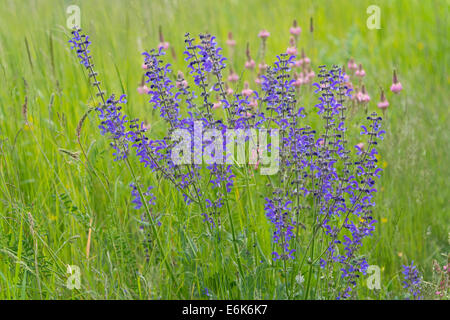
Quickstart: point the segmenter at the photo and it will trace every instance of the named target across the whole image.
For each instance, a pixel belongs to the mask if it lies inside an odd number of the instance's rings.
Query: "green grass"
[[[449,250],[449,144],[448,1],[266,1],[265,5],[258,1],[11,1],[1,0],[0,9],[0,168],[0,299],[106,299],[207,298],[202,292],[207,287],[214,298],[285,298],[279,272],[268,263],[260,263],[252,258],[258,255],[270,260],[271,244],[269,225],[264,215],[263,194],[255,187],[237,183],[237,188],[230,194],[233,220],[238,234],[238,244],[244,269],[253,271],[238,283],[236,275],[237,265],[228,234],[219,246],[207,234],[199,212],[183,204],[182,197],[172,188],[149,173],[139,172],[142,179],[156,186],[157,211],[162,213],[159,231],[163,249],[152,246],[150,261],[146,263],[142,235],[139,230],[139,213],[132,209],[129,184],[133,180],[123,163],[113,162],[107,140],[99,135],[94,114],[89,115],[82,128],[81,141],[87,160],[77,140],[76,129],[80,120],[91,105],[91,92],[86,77],[69,48],[66,7],[72,3],[81,6],[81,27],[91,36],[94,60],[107,92],[126,93],[128,98],[127,112],[147,120],[155,133],[164,132],[157,114],[151,111],[145,97],[138,95],[136,88],[142,77],[140,52],[158,45],[157,27],[162,24],[165,37],[178,52],[174,69],[188,70],[182,60],[183,35],[186,31],[194,35],[206,31],[216,35],[223,46],[229,30],[233,32],[238,44],[234,62],[236,68],[242,67],[245,57],[245,43],[249,40],[251,48],[259,48],[257,34],[263,27],[270,31],[267,58],[286,50],[289,38],[288,30],[293,19],[297,19],[303,30],[300,41],[314,65],[344,63],[351,56],[364,65],[367,73],[366,85],[372,97],[370,109],[375,111],[379,86],[390,87],[392,69],[397,69],[404,89],[398,97],[388,93],[390,104],[386,124],[388,133],[380,148],[381,160],[385,167],[379,186],[375,215],[379,222],[374,237],[367,240],[364,250],[371,264],[380,266],[382,291],[374,292],[367,289],[362,278],[357,298],[366,299],[404,298],[399,279],[401,265],[414,260],[427,281],[431,279],[432,260],[446,261]],[[381,30],[369,30],[366,26],[366,7],[376,3],[381,9]],[[78,265],[81,270],[81,290],[66,289],[67,265]],[[163,259],[168,259],[179,279],[176,283],[170,280]],[[314,17],[315,27],[314,38],[307,32],[310,16]],[[259,246],[253,247],[246,239],[255,230]],[[90,226],[92,230],[89,260],[86,251]],[[22,116],[25,103],[27,111],[26,119]]]

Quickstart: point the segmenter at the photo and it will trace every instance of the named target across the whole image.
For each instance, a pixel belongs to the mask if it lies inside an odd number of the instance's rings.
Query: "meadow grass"
[[[73,3],[81,7],[81,26],[91,36],[94,61],[107,92],[128,94],[127,111],[151,123],[154,134],[165,132],[157,113],[152,111],[145,96],[138,95],[136,89],[142,78],[140,53],[158,45],[158,25],[162,26],[166,40],[176,49],[177,56],[174,69],[188,73],[182,57],[184,32],[195,34],[207,31],[217,36],[223,47],[228,31],[232,31],[237,42],[235,69],[244,66],[246,41],[253,49],[259,46],[258,32],[264,28],[270,31],[267,58],[286,50],[289,38],[288,29],[295,18],[303,29],[300,41],[315,66],[322,64],[344,64],[350,56],[363,63],[367,73],[367,87],[373,99],[368,110],[375,110],[379,87],[389,88],[393,68],[397,69],[404,89],[398,96],[388,95],[390,104],[385,123],[388,134],[379,149],[384,170],[380,180],[375,215],[378,222],[374,237],[366,240],[364,250],[370,264],[380,266],[382,290],[369,291],[361,278],[357,296],[362,299],[400,298],[404,296],[399,278],[401,265],[414,260],[426,280],[431,278],[432,260],[446,261],[449,248],[449,144],[448,7],[447,1],[219,1],[0,1],[0,78],[0,299],[139,299],[208,298],[204,291],[206,287],[212,298],[285,299],[278,269],[255,260],[256,255],[270,261],[271,243],[270,227],[264,213],[263,195],[254,184],[248,185],[238,178],[236,187],[230,195],[232,216],[238,235],[237,241],[244,269],[254,271],[236,282],[236,259],[230,246],[217,246],[207,233],[199,213],[184,205],[182,196],[156,176],[138,171],[142,179],[156,186],[157,211],[162,213],[159,233],[163,248],[150,244],[150,258],[146,261],[143,234],[139,231],[140,215],[132,209],[129,184],[133,179],[122,162],[113,162],[107,140],[98,134],[97,119],[90,113],[83,124],[78,142],[77,125],[92,104],[90,87],[86,76],[69,47],[66,8]],[[368,30],[366,9],[371,3],[381,7],[381,30]],[[81,270],[81,290],[66,289],[67,265],[78,265]],[[178,284],[170,280],[161,259],[169,259],[178,277]],[[314,17],[315,30],[313,36],[308,31],[310,16]],[[245,239],[256,233],[256,247]]]

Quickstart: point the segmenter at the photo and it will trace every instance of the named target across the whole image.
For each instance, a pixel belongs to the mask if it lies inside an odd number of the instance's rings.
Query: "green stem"
[[[311,262],[308,277],[306,290],[305,294],[305,298],[303,299],[307,300],[308,298],[311,281],[312,274],[313,270],[313,262],[311,258]],[[314,253],[314,238],[312,243],[311,250],[311,257],[313,257]]]
[[[225,185],[223,186],[224,190],[224,193],[226,206],[230,222],[231,229],[232,233],[233,246],[238,264],[239,272],[242,280],[243,278],[244,280],[244,274],[238,250],[236,243],[237,242],[235,232],[234,225],[231,212],[228,201],[227,192]]]
[[[154,239],[156,239],[157,244],[161,251],[162,253],[163,251],[163,247],[156,228],[155,226],[155,222],[146,201],[142,201],[143,204],[145,208],[145,210],[149,218],[151,229]],[[144,196],[140,186],[138,182],[133,169],[130,163],[128,158],[125,158],[125,161],[133,177],[137,189],[142,200],[143,198],[144,200]],[[165,264],[171,278],[174,283],[177,283],[176,278],[173,272],[172,266],[171,266],[166,258],[163,259],[163,260]]]

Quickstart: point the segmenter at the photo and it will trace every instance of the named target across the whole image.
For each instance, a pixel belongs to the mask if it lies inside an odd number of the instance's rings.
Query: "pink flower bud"
[[[229,32],[228,34],[228,38],[226,42],[227,45],[231,47],[234,47],[236,44],[235,40],[233,38],[232,32]]]
[[[306,55],[304,50],[302,47],[301,55],[301,59],[299,60],[301,65],[306,65],[310,64],[311,61],[310,60]]]
[[[144,127],[145,131],[149,131],[151,128],[151,124],[148,124],[146,121],[143,125],[143,129]]]
[[[392,84],[390,88],[392,92],[396,94],[400,92],[401,90],[402,92],[402,84],[399,82],[395,84]]]
[[[180,71],[179,70],[177,74],[176,87],[179,89],[183,88],[187,88],[188,84],[184,77],[184,74]]]
[[[178,89],[185,88],[188,86],[187,81],[183,79],[183,80],[178,81],[176,82],[176,86]]]
[[[304,76],[302,71],[299,75],[296,73],[294,73],[294,77],[295,81],[294,81],[293,85],[298,88],[299,87],[306,82],[304,82]]]
[[[227,85],[229,84],[225,84],[225,90],[227,95],[232,95],[234,91],[232,91],[234,90]]]
[[[255,83],[259,85],[263,82],[263,78],[262,80],[259,73],[255,80]]]
[[[248,106],[250,107],[255,111],[256,111],[258,104],[257,100],[256,99],[252,99],[249,104]]]
[[[159,41],[160,41],[158,45],[158,49],[164,48],[162,49],[167,50],[169,47],[169,43],[164,41],[164,37],[163,35],[162,28],[163,27],[159,26]]]
[[[264,40],[268,38],[270,35],[270,33],[266,30],[264,29],[260,31],[258,35],[258,37],[259,37]]]
[[[361,90],[356,93],[356,100],[361,103],[366,103],[370,101],[371,100],[370,96],[367,94],[364,84],[361,89]]]
[[[231,69],[230,75],[228,77],[228,81],[231,82],[237,82],[239,80],[239,76],[232,70]]]
[[[290,29],[290,34],[291,34],[297,37],[299,36],[301,32],[301,28],[297,25],[297,21],[295,20],[294,19],[293,25]]]
[[[396,94],[403,90],[402,85],[398,80],[397,75],[395,69],[393,72],[393,83],[390,88],[392,92]]]
[[[388,108],[389,104],[389,103],[386,98],[384,94],[384,92],[385,91],[381,90],[380,102],[377,104],[378,108],[379,108],[384,111]]]
[[[350,78],[348,74],[344,74],[344,75],[343,79],[345,83],[348,83],[350,80]]]
[[[297,55],[297,48],[295,47],[288,47],[286,53],[289,55]]]
[[[294,81],[293,85],[298,88],[299,87],[303,84],[303,80],[302,78],[298,78]]]
[[[246,54],[247,60],[245,64],[245,67],[248,69],[253,69],[255,65],[255,63],[251,57],[250,52],[249,43],[247,42],[246,50]]]
[[[264,63],[260,63],[258,66],[259,70],[263,72],[267,70],[268,66],[267,64],[263,62]]]
[[[356,70],[358,68],[356,63],[355,62],[353,58],[350,58],[348,62],[348,69],[351,70]]]
[[[230,40],[230,39],[226,41],[226,44],[231,47],[234,47],[236,44],[235,40],[233,39]]]
[[[253,93],[253,89],[252,91],[249,87],[249,83],[246,81],[244,84],[244,88],[241,93],[243,93],[241,94],[247,97],[251,96]]]
[[[378,108],[383,109],[381,110],[386,110],[388,108],[389,104],[390,103],[386,100],[387,101],[382,101],[377,104]]]
[[[252,149],[251,158],[250,156],[251,162],[251,163],[255,163],[254,166],[254,170],[257,170],[259,166],[260,161],[258,155],[259,153],[260,155],[260,150],[258,149]]]
[[[138,86],[137,90],[139,94],[146,94],[151,90],[145,85],[140,85],[142,86]]]
[[[355,75],[360,77],[364,77],[366,75],[365,71],[362,67],[362,64],[359,64],[359,67],[357,71],[356,69]]]
[[[248,69],[253,70],[255,66],[255,62],[252,58],[251,60],[247,60],[245,63],[245,68]]]
[[[158,49],[164,48],[162,49],[167,50],[169,47],[169,43],[167,42],[160,42],[158,45]]]
[[[310,59],[308,57],[304,57],[306,58],[303,58],[299,60],[301,66],[302,65],[306,65],[310,64]]]

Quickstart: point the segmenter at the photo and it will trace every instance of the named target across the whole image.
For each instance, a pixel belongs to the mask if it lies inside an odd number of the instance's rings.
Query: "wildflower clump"
[[[89,50],[90,40],[76,28],[70,41],[82,65],[87,69],[99,101],[97,109],[100,133],[110,138],[114,160],[126,162],[136,180],[131,183],[132,202],[137,210],[145,210],[150,228],[157,245],[161,247],[154,215],[152,208],[158,200],[151,191],[153,187],[145,185],[137,179],[128,157],[136,157],[148,173],[162,178],[182,194],[186,206],[191,206],[203,218],[210,236],[217,235],[216,239],[221,239],[221,232],[229,226],[240,279],[245,279],[246,272],[242,265],[238,236],[244,237],[235,226],[229,196],[235,189],[238,177],[246,177],[248,186],[248,170],[260,168],[261,172],[258,181],[266,181],[255,187],[264,197],[264,208],[272,240],[271,263],[274,268],[283,268],[286,296],[290,298],[296,282],[295,275],[301,274],[304,297],[308,298],[313,286],[330,295],[329,284],[333,283],[336,288],[336,298],[350,298],[354,293],[358,279],[367,270],[368,262],[360,252],[364,239],[373,234],[376,221],[373,216],[375,185],[381,171],[377,164],[377,145],[385,133],[381,128],[381,118],[375,113],[369,113],[359,132],[351,132],[347,114],[353,97],[349,77],[341,66],[319,66],[316,74],[312,69],[310,60],[302,49],[299,58],[297,47],[301,30],[295,21],[287,50],[276,57],[272,65],[260,62],[257,86],[244,81],[240,91],[230,88],[241,79],[232,68],[225,77],[226,60],[216,38],[209,34],[202,34],[196,39],[186,32],[184,56],[188,71],[185,76],[181,71],[175,72],[165,56],[168,45],[160,34],[160,44],[157,49],[144,52],[142,68],[145,73],[138,93],[147,95],[150,106],[157,111],[167,132],[164,136],[149,136],[145,122],[129,116],[126,111],[126,97],[112,94],[107,98],[98,80]],[[248,163],[239,163],[228,138],[230,133],[235,133],[240,145],[247,145],[252,156]],[[310,83],[318,102],[310,108],[299,102],[299,85]],[[245,68],[252,71],[257,67],[247,45]],[[365,76],[365,71],[352,62],[350,67],[360,79]],[[363,84],[358,99],[367,104],[370,100]],[[259,35],[264,49],[270,33],[264,29]],[[233,49],[236,44],[230,32],[227,43]],[[168,262],[164,259],[172,278],[175,277]],[[312,115],[321,120],[317,124],[309,119]],[[356,135],[359,143],[353,145],[349,142]]]

